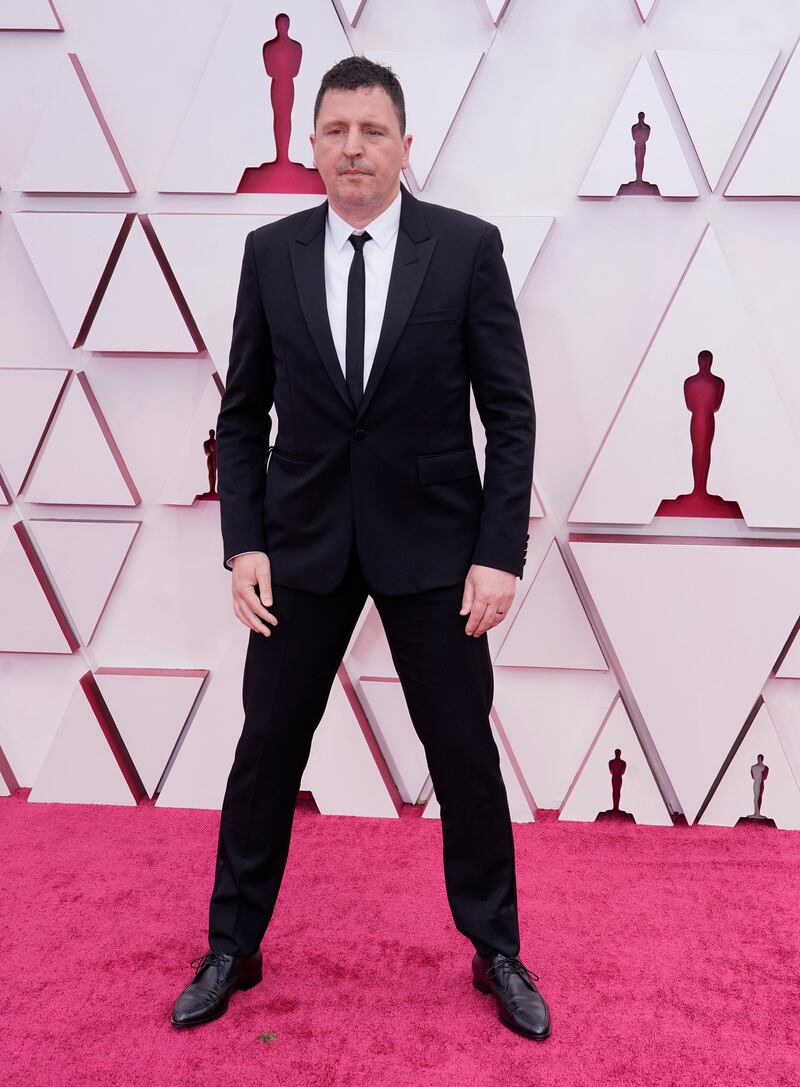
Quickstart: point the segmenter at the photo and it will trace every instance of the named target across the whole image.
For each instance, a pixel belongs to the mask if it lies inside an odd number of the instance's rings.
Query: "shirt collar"
[[[386,248],[397,232],[399,228],[401,205],[401,191],[385,210],[365,227],[376,244],[382,249]],[[327,214],[327,227],[330,238],[337,250],[341,251],[347,242],[351,233],[361,233],[361,228],[355,228],[335,212],[329,204]]]

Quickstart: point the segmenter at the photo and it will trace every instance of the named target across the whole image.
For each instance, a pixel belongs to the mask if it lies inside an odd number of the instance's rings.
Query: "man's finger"
[[[248,609],[235,600],[234,602],[233,609],[236,616],[243,624],[258,633],[270,636],[271,632],[270,628],[266,626]]]
[[[488,604],[481,620],[475,632],[475,636],[479,637],[494,625],[495,625],[497,609],[497,602]]]
[[[466,634],[472,635],[479,623],[487,607],[487,602],[484,598],[476,598],[473,603],[468,621],[466,627]]]
[[[269,636],[272,632],[268,623],[270,621],[273,626],[277,624],[277,619],[264,609],[265,613],[269,618],[268,622],[263,622],[258,613],[254,611],[245,604],[241,607],[244,613],[253,625],[253,629]]]
[[[271,622],[273,626],[276,626],[278,621],[272,612],[268,612],[259,598],[254,585],[247,585],[239,590],[239,603],[242,608],[252,612]]]
[[[460,615],[466,615],[470,610],[472,606],[474,591],[471,581],[467,578],[462,596],[462,602],[460,611]]]
[[[265,619],[273,625],[277,625],[278,619],[264,607],[256,592],[254,586],[247,586],[240,598],[240,602],[242,606],[261,618]]]
[[[501,599],[498,605],[496,616],[496,623],[502,622],[506,617],[510,610],[513,598],[505,597],[501,598]]]
[[[259,595],[262,604],[268,607],[272,606],[273,602],[271,587],[271,576],[269,572],[263,573],[259,571],[258,576]]]

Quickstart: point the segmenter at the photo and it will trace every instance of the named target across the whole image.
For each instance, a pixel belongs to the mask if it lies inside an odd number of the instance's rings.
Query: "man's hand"
[[[510,572],[480,565],[472,564],[467,575],[462,600],[461,615],[469,614],[465,633],[477,637],[501,622],[509,610],[515,594],[517,576]]]
[[[268,637],[272,632],[262,619],[273,626],[278,624],[278,619],[266,608],[272,606],[271,573],[268,556],[263,552],[253,552],[234,557],[232,561],[232,584],[233,608],[236,616],[243,624]],[[260,593],[254,592],[257,584]]]

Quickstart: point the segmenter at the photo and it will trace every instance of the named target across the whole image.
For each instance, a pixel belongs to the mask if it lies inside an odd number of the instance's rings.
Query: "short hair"
[[[399,124],[401,135],[405,135],[406,119],[404,96],[401,85],[397,77],[390,67],[379,64],[359,55],[353,55],[338,62],[323,75],[314,105],[313,123],[315,127],[322,99],[327,90],[332,89],[355,90],[364,87],[381,87],[388,93],[393,103]]]

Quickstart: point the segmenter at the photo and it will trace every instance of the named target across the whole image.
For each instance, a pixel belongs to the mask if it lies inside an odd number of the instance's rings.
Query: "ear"
[[[413,140],[413,135],[408,134],[403,137],[404,150],[403,157],[401,164],[401,168],[404,169],[408,168],[409,164],[410,150],[411,144]]]
[[[315,137],[313,133],[309,135],[309,140],[312,148],[314,163],[316,167],[316,158]]]

